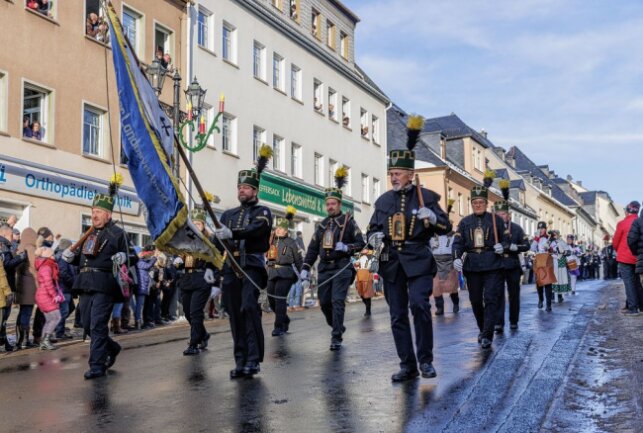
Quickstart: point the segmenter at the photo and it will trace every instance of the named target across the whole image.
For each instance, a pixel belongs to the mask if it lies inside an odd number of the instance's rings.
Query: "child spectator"
[[[59,304],[64,301],[64,296],[61,292],[58,285],[59,273],[59,269],[54,257],[53,242],[44,238],[40,235],[37,241],[36,258],[35,266],[37,271],[37,276],[38,286],[35,297],[36,303],[39,309],[45,316],[45,324],[43,328],[44,337],[40,345],[40,350],[53,350],[57,348],[51,343],[52,335],[61,318]]]

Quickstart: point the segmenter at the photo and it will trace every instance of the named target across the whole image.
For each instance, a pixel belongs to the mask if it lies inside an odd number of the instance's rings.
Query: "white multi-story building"
[[[353,212],[357,223],[365,230],[372,213],[374,201],[386,187],[386,114],[387,98],[354,62],[354,33],[358,18],[338,0],[198,0],[193,6],[189,20],[191,77],[197,77],[206,94],[208,125],[218,112],[220,94],[225,94],[225,108],[220,124],[221,132],[212,138],[205,149],[192,155],[194,167],[205,189],[222,199],[215,207],[218,212],[237,205],[236,190],[237,171],[253,167],[258,147],[264,143],[271,145],[274,151],[273,159],[263,176],[260,198],[276,215],[282,215],[286,206],[292,203],[298,210],[295,229],[303,231],[305,239],[310,239],[315,223],[325,216],[323,189],[334,184],[334,169],[342,165],[349,167],[349,181],[344,190],[346,208]]]

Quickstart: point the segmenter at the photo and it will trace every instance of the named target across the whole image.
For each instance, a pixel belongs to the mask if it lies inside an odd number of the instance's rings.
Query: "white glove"
[[[339,242],[336,244],[335,251],[345,252],[348,252],[349,250],[348,246],[342,242]]]
[[[177,267],[178,267],[184,264],[184,262],[182,258],[180,257],[176,257],[173,262],[174,266]]]
[[[121,265],[127,262],[127,257],[125,253],[123,252],[118,252],[111,257],[111,259],[115,264],[120,266]]]
[[[210,299],[214,299],[221,293],[221,289],[219,287],[215,286],[214,285],[211,289]]]
[[[223,240],[232,239],[233,235],[231,230],[226,226],[222,226],[221,228],[215,230],[215,235],[221,240]]]
[[[504,253],[504,247],[501,245],[503,244],[497,243],[499,244],[495,244],[493,248],[495,253],[500,255]]]
[[[384,233],[380,232],[374,232],[376,233],[372,233],[369,237],[368,242],[374,249],[378,249],[382,244],[383,240],[385,236]]]
[[[431,249],[437,249],[439,246],[439,241],[437,238],[433,237],[432,237],[429,242],[429,245]]]
[[[437,215],[430,209],[426,207],[423,207],[418,210],[417,214],[417,218],[421,220],[428,219],[431,224],[435,225],[437,221]]]
[[[545,252],[549,249],[550,245],[550,243],[549,242],[545,242],[542,247]]]
[[[72,263],[74,261],[75,257],[76,254],[69,248],[68,248],[63,251],[62,256],[63,260],[68,263]]]
[[[204,274],[204,278],[205,282],[209,284],[213,284],[215,282],[215,278],[213,270],[208,268],[205,272]]]
[[[310,279],[310,275],[309,271],[304,269],[304,270],[301,271],[300,275],[300,279],[303,281],[309,281]]]
[[[512,243],[509,248],[509,250],[514,252],[519,250],[517,245]]]
[[[455,259],[453,263],[454,267],[454,269],[458,272],[462,272],[463,268],[463,263],[461,259]]]

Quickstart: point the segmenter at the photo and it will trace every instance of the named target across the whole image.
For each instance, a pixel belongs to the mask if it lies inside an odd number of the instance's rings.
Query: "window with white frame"
[[[285,172],[285,161],[284,142],[284,138],[273,133],[273,154],[272,158],[273,164],[273,169],[278,171]]]
[[[348,128],[351,128],[351,104],[349,99],[345,97],[342,97],[342,125]]]
[[[361,177],[362,195],[362,202],[366,203],[370,203],[370,179],[368,175],[362,173]]]
[[[324,98],[323,87],[323,83],[317,79],[314,79],[314,89],[313,87],[314,102],[313,106],[315,111],[323,113],[324,106],[323,104]]]
[[[122,16],[122,23],[124,34],[127,37],[135,52],[139,57],[143,51],[144,41],[144,30],[143,15],[127,6],[123,5]]]
[[[339,166],[338,162],[332,159],[329,159],[328,166],[328,185],[331,186],[334,184],[335,173],[339,167]]]
[[[302,146],[293,142],[291,145],[291,175],[295,177],[302,178]]]
[[[221,117],[222,121],[221,133],[222,139],[222,150],[233,154],[237,154],[237,132],[236,128],[237,122],[236,117],[231,115],[227,113],[223,113]]]
[[[474,146],[472,151],[473,153],[473,158],[474,168],[479,170],[480,171],[484,170],[483,169],[483,162],[482,164],[483,159],[481,150]]]
[[[344,187],[344,191],[346,195],[351,196],[352,194],[352,172],[351,168],[345,165],[344,166],[346,169],[347,174],[346,179],[346,186]]]
[[[265,81],[266,71],[266,60],[265,53],[266,49],[264,45],[256,41],[255,40],[253,47],[253,73],[254,77],[258,78]]]
[[[237,32],[236,28],[231,24],[224,21],[222,29],[222,55],[223,59],[229,61],[230,63],[237,64]]]
[[[464,196],[461,194],[463,193],[458,193],[458,210],[459,216],[463,216],[465,213],[465,207]]]
[[[302,90],[301,69],[292,63],[291,68],[291,97],[301,102],[302,98]]]
[[[53,139],[52,128],[53,124],[52,120],[53,104],[51,91],[29,83],[25,83],[23,90],[23,137],[45,142],[50,143]]]
[[[316,185],[320,186],[324,186],[324,181],[323,177],[324,169],[324,156],[318,153],[314,153],[314,181]],[[333,178],[328,178],[331,179]]]
[[[376,178],[373,178],[372,187],[372,201],[375,202],[379,197],[381,193],[381,189],[380,180]]]
[[[84,155],[88,155],[102,157],[104,153],[105,119],[106,115],[105,111],[85,103],[83,109],[83,140],[82,147]]]
[[[369,137],[369,113],[365,110],[362,108],[360,108],[360,126],[361,136],[368,139]]]
[[[337,104],[338,96],[337,92],[333,89],[329,87],[328,94],[328,110],[329,118],[333,120],[338,121],[338,108]]]
[[[260,147],[266,142],[266,131],[262,128],[255,125],[253,128],[253,161],[256,161],[257,159]]]
[[[85,0],[85,34],[90,37],[100,42],[109,43],[108,26],[104,16],[104,9],[100,7],[100,0]]]
[[[213,49],[213,40],[211,32],[213,19],[213,14],[201,6],[200,5],[198,10],[197,25],[197,41],[198,45],[212,51]]]
[[[343,32],[340,32],[340,55],[346,60],[348,60],[349,46],[349,40],[348,35]]]
[[[25,4],[27,9],[31,10],[51,19],[56,19],[57,15],[56,11],[57,11],[56,7],[58,2],[52,1],[46,1],[38,0],[40,1],[30,0],[25,0]],[[10,2],[13,3],[13,1]]]
[[[311,18],[311,31],[314,37],[318,39],[319,40],[321,40],[321,13],[314,9],[312,9]]]
[[[378,117],[374,115],[372,117],[372,139],[375,144],[379,144],[380,142],[380,122]]]
[[[285,86],[284,65],[285,63],[284,58],[277,53],[273,53],[273,86],[274,88],[285,92]]]
[[[289,17],[295,21],[299,22],[300,12],[300,0],[289,0]]]
[[[171,60],[174,54],[172,45],[173,33],[171,30],[155,22],[154,31],[154,49],[153,58],[158,57],[159,53],[162,53],[163,56],[169,55]],[[168,63],[165,69],[168,69],[171,61],[164,60],[164,64],[166,62]]]
[[[0,131],[7,131],[8,106],[8,88],[7,81],[8,81],[6,73],[0,71]]]

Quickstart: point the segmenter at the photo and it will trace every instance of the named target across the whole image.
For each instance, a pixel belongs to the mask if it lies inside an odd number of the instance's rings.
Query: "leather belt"
[[[283,268],[290,268],[291,266],[291,264],[287,264],[283,265],[279,264],[268,264],[268,267],[272,267],[276,269]]]
[[[105,269],[89,267],[84,267],[80,269],[80,273],[110,273],[113,271],[110,269]]]
[[[205,272],[206,269],[202,268],[191,268],[186,270],[186,273],[196,273]]]

